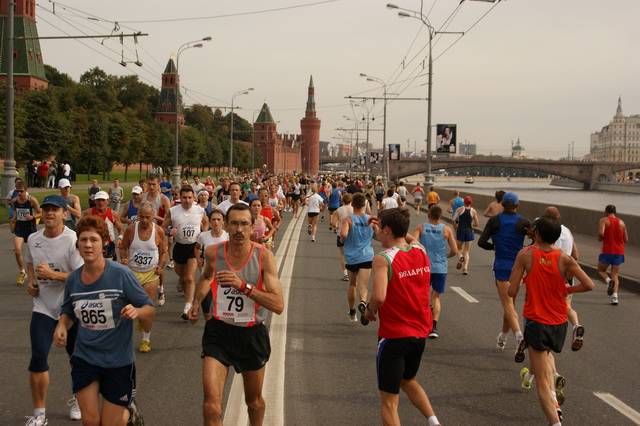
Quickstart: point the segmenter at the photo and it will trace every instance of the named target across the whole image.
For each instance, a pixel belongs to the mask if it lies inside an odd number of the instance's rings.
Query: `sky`
[[[358,75],[363,72],[387,82],[389,97],[427,98],[427,30],[418,19],[397,17],[397,11],[386,8],[387,0],[192,0],[174,3],[166,0],[65,0],[53,6],[51,1],[39,0],[37,11],[39,35],[110,34],[116,21],[124,32],[142,31],[150,36],[138,38],[137,48],[130,38],[124,45],[125,60],[135,60],[136,51],[143,66],[120,66],[122,48],[118,39],[98,40],[41,40],[44,61],[75,78],[95,65],[114,75],[139,74],[142,80],[159,88],[163,68],[181,44],[208,36],[214,38],[200,49],[189,49],[180,56],[180,71],[185,103],[230,106],[233,93],[253,86],[254,92],[234,98],[239,114],[251,122],[263,102],[267,102],[281,133],[299,133],[306,102],[309,77],[313,75],[318,116],[321,120],[321,140],[337,143],[356,134],[335,129],[354,127],[354,112],[362,131],[368,108],[371,118],[369,141],[376,147],[382,147],[383,101],[370,101],[352,110],[346,95],[382,97],[382,87]],[[466,0],[456,10],[459,0],[424,0],[424,10],[435,29],[466,32],[464,36],[450,34],[435,36],[433,51],[433,123],[457,123],[459,142],[475,143],[479,153],[507,155],[512,141],[519,138],[530,157],[558,158],[567,154],[568,143],[575,142],[576,157],[588,153],[590,134],[609,124],[621,95],[625,115],[640,114],[640,58],[638,54],[640,2],[636,0],[504,0],[496,4]],[[424,100],[389,100],[387,108],[387,143],[402,143],[402,150],[425,149],[427,104]],[[388,0],[404,9],[419,10],[420,0]],[[254,14],[244,13],[278,8],[283,10]]]

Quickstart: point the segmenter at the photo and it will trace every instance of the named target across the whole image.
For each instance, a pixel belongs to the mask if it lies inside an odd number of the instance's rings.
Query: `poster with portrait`
[[[389,144],[388,148],[389,150],[389,160],[393,161],[401,159],[400,158],[400,144]]]
[[[436,151],[439,153],[457,153],[457,142],[456,144],[457,131],[456,124],[437,124],[436,129]]]

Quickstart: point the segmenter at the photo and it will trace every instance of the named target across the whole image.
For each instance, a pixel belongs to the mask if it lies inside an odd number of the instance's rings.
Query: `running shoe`
[[[150,341],[145,340],[141,340],[139,347],[139,352],[142,353],[149,353],[151,350],[151,346]]]
[[[358,320],[355,311],[353,313],[350,311],[348,311],[348,317],[350,322],[358,322]]]
[[[158,300],[158,306],[160,307],[164,306],[166,302],[166,298],[163,285],[159,287]]]
[[[307,232],[310,236],[311,235],[312,229],[311,224],[309,224],[307,228]]]
[[[462,272],[463,275],[468,275],[468,270],[466,269],[465,268]]]
[[[613,305],[618,305],[618,303],[619,303],[617,294],[614,293],[614,294],[610,296],[610,304]]]
[[[507,340],[507,336],[502,333],[499,333],[496,340],[496,345],[497,349],[502,350],[504,350],[506,346]]]
[[[555,385],[556,399],[559,405],[563,405],[565,401],[565,393],[564,393],[566,385],[566,379],[561,375],[556,373],[555,376]]]
[[[40,415],[42,416],[29,416],[25,417],[25,426],[47,426],[48,424],[48,420],[45,415]]]
[[[456,265],[456,269],[459,270],[462,268],[464,261],[464,256],[460,256],[460,257]]]
[[[187,321],[189,320],[188,315],[187,313],[183,312],[180,317],[182,320]]]
[[[126,426],[144,426],[144,420],[140,411],[136,403],[135,399],[133,399],[128,407],[129,415],[129,419],[127,422]]]
[[[323,214],[321,217],[321,222],[324,222],[325,218]]]
[[[439,333],[436,327],[434,327],[431,331],[428,336],[429,339],[435,339],[439,338]]]
[[[348,274],[344,274],[342,278],[342,281],[346,281],[345,282],[349,281],[349,277]]]
[[[26,272],[23,270],[21,270],[18,275],[16,279],[16,283],[18,286],[22,286],[24,284],[26,277]]]
[[[527,344],[523,337],[518,343],[517,349],[515,353],[515,357],[514,358],[516,363],[522,363],[525,359],[525,349],[527,348]]]
[[[174,262],[173,260],[169,260],[167,263],[166,267],[169,269],[174,269]]]
[[[612,296],[614,291],[614,283],[612,279],[608,277],[607,277],[606,281],[607,287],[607,294],[608,296]]]
[[[363,326],[365,326],[369,324],[369,320],[366,318],[365,314],[367,306],[367,305],[365,301],[360,301],[357,307],[358,310],[360,314],[360,321]]]
[[[73,395],[71,399],[68,400],[67,404],[70,408],[69,409],[69,418],[72,420],[82,420],[81,411],[75,395]]]
[[[312,236],[311,240],[312,242],[316,242],[316,237],[314,236]]]
[[[529,390],[531,389],[534,376],[529,373],[529,369],[526,367],[524,367],[520,370],[521,386],[524,389]]]
[[[572,351],[577,351],[581,349],[583,345],[583,338],[585,330],[583,325],[578,325],[573,327],[573,335],[571,347]]]
[[[560,404],[556,404],[556,409],[558,417],[559,422],[562,422],[563,418],[562,410],[559,405]]]

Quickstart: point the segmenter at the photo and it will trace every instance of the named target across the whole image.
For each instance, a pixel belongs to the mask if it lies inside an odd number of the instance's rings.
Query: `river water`
[[[521,200],[576,207],[599,211],[603,211],[605,206],[609,204],[615,205],[618,212],[636,216],[640,216],[640,194],[636,194],[601,191],[587,191],[579,189],[561,187],[549,185],[550,180],[542,179],[512,178],[510,182],[503,178],[476,177],[474,184],[464,184],[464,177],[436,176],[436,186],[452,189],[457,189],[464,192],[488,195],[492,195],[498,190],[512,191],[516,192]],[[408,177],[408,182],[423,182],[423,175]]]

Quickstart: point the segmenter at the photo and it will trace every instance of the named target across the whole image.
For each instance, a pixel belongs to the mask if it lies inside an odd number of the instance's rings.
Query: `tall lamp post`
[[[229,168],[229,172],[231,172],[233,168],[233,157],[234,143],[233,139],[234,129],[234,111],[235,105],[234,107],[235,98],[241,95],[245,95],[254,90],[254,88],[250,88],[246,89],[235,92],[232,96],[231,107],[231,112],[230,135],[230,149]]]
[[[18,174],[14,157],[14,71],[14,59],[13,55],[14,47],[14,11],[15,1],[10,0],[8,3],[5,37],[6,42],[4,56],[7,65],[6,82],[6,153],[4,161],[4,171],[2,177],[2,196],[6,196],[13,187],[14,181]]]
[[[381,85],[383,89],[384,106],[383,119],[383,162],[385,179],[388,180],[389,176],[389,166],[387,149],[386,140],[386,128],[387,106],[387,88],[386,83],[383,79],[363,73],[360,73],[360,76],[366,78],[366,81],[373,82],[377,83]]]
[[[208,36],[201,39],[184,43],[178,48],[176,56],[176,70],[175,93],[176,116],[175,123],[175,150],[174,155],[175,161],[172,173],[172,184],[174,188],[179,187],[181,179],[181,167],[179,161],[179,147],[180,125],[180,119],[179,121],[181,106],[179,92],[180,88],[179,79],[180,79],[179,68],[179,63],[180,55],[186,50],[192,48],[203,48],[203,42],[208,42],[212,40],[212,37]]]

